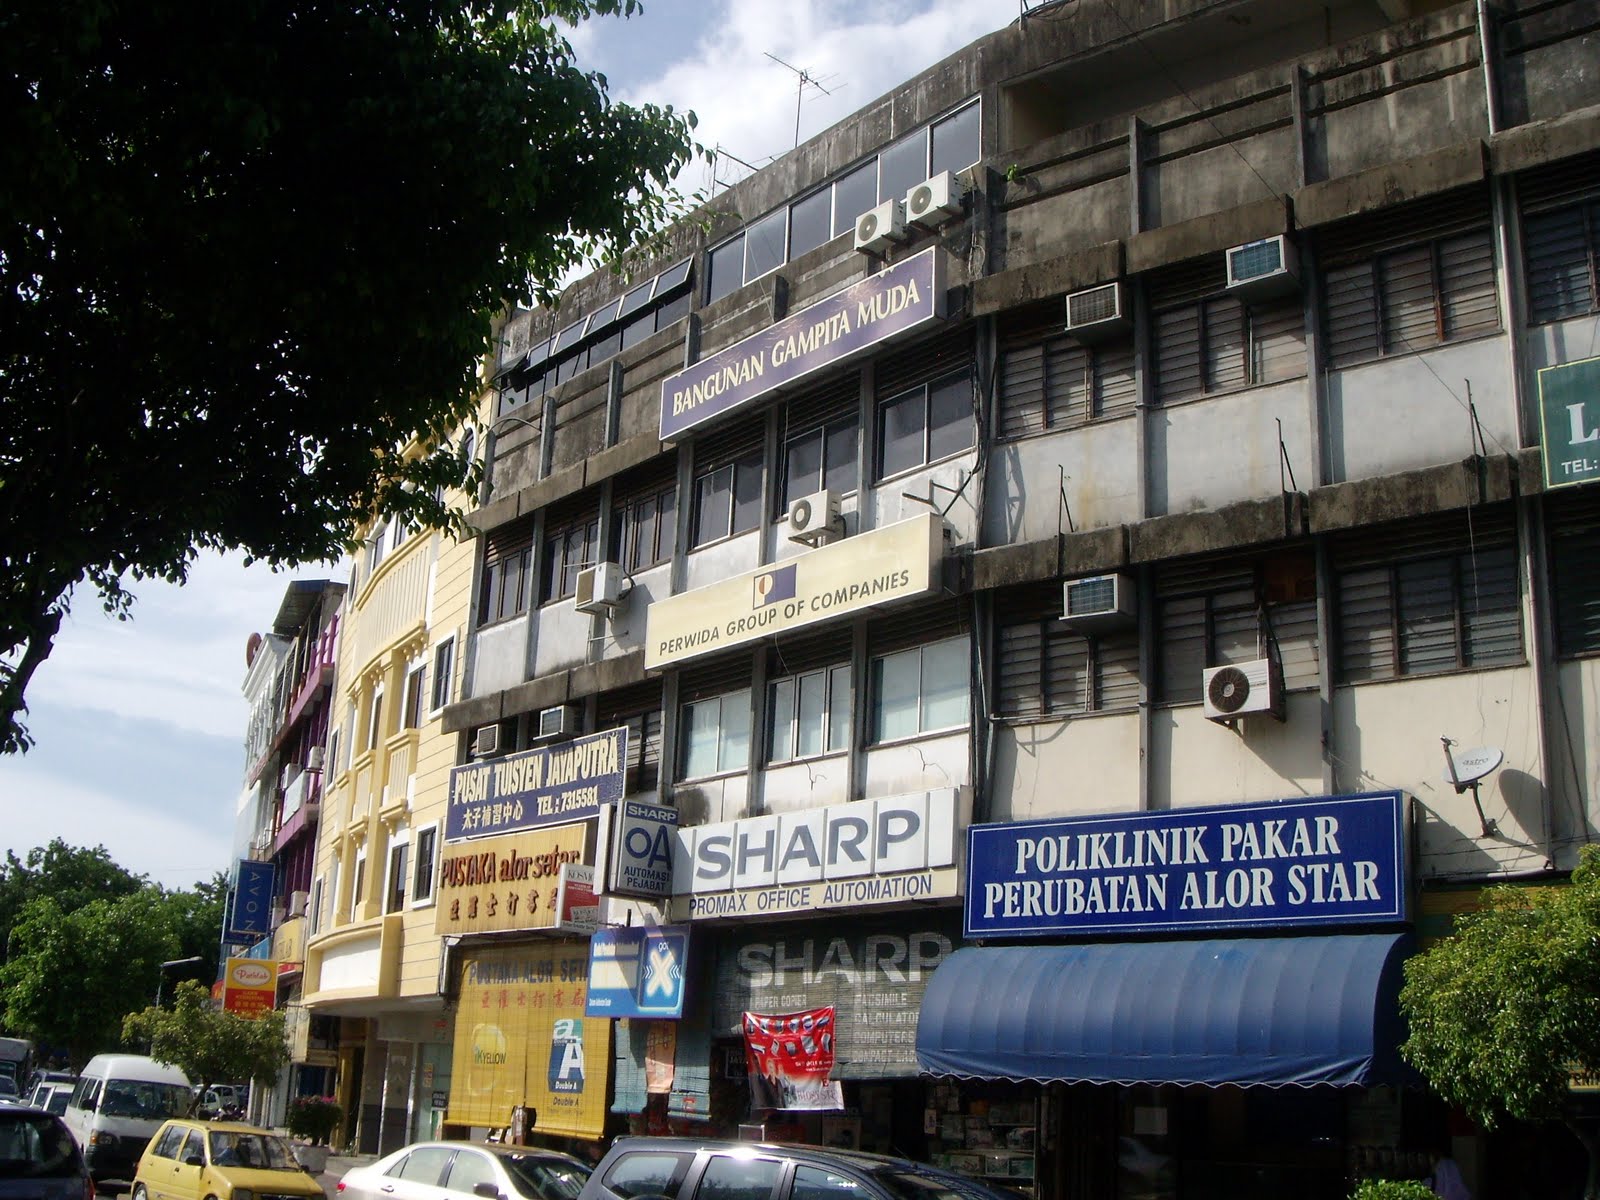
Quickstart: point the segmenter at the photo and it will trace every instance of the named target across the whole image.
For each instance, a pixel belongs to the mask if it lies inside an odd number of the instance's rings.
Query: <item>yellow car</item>
[[[307,1200],[322,1200],[324,1192],[319,1182],[299,1165],[287,1140],[270,1132],[243,1124],[176,1119],[167,1121],[151,1139],[139,1161],[132,1189],[133,1200],[256,1200],[303,1197]]]

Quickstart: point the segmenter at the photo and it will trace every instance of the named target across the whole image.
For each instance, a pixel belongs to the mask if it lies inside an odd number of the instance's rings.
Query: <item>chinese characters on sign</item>
[[[273,1010],[276,1004],[278,964],[275,960],[235,957],[227,959],[223,982],[222,1003],[224,1011],[250,1019],[256,1019]]]
[[[602,804],[620,798],[623,793],[627,754],[627,728],[619,727],[564,743],[458,767],[451,770],[445,837],[447,842],[513,832],[585,819],[597,815]]]
[[[588,826],[580,823],[501,837],[447,845],[441,860],[435,924],[436,933],[474,933],[546,928],[556,926],[558,893],[562,866],[583,862]]]

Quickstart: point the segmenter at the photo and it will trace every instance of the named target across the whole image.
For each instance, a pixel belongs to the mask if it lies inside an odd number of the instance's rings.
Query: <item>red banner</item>
[[[833,1066],[836,1035],[836,1009],[826,1006],[777,1016],[743,1012],[743,1026],[753,1109],[834,1110],[843,1108],[841,1084],[827,1080]]]

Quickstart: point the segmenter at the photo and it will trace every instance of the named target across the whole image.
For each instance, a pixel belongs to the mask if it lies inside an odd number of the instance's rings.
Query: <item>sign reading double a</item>
[[[822,368],[839,365],[886,341],[906,335],[925,324],[943,318],[945,291],[942,253],[935,247],[921,252],[812,305],[665,379],[661,386],[660,435],[663,440],[679,439],[700,425],[741,408]]]
[[[944,525],[936,514],[928,513],[819,548],[789,560],[656,601],[647,608],[645,668],[653,669],[866,609],[926,595],[941,582],[938,568],[944,553]]]

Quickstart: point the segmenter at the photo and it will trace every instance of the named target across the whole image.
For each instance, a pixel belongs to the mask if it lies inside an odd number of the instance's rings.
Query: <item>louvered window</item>
[[[1061,622],[1062,588],[1058,582],[1015,590],[997,597],[995,705],[1000,716],[1019,719],[1130,708],[1139,703],[1138,632],[1134,627],[1088,635],[1068,628]]]
[[[630,793],[655,791],[659,786],[663,720],[661,684],[649,681],[598,697],[596,712],[597,728],[604,730],[626,725],[628,733],[626,773],[626,790]]]
[[[525,613],[530,606],[532,549],[532,521],[524,520],[486,534],[484,565],[480,585],[479,619],[481,624],[489,624]]]
[[[1132,338],[1121,338],[1087,345],[1063,334],[1059,300],[1032,309],[1009,322],[1003,333],[999,372],[1000,437],[1017,438],[1133,412],[1137,399]]]
[[[1600,252],[1600,155],[1591,154],[1565,160],[1518,176],[1517,188],[1522,217],[1529,319],[1534,324],[1584,315],[1600,309]]]
[[[1156,395],[1163,403],[1300,377],[1306,370],[1303,303],[1298,294],[1249,304],[1226,292],[1225,260],[1217,256],[1151,273],[1149,283]]]
[[[1318,235],[1317,246],[1323,269],[1324,312],[1330,366],[1338,368],[1384,356],[1411,352],[1459,339],[1496,332],[1501,328],[1487,193],[1477,188],[1397,207],[1332,225]]]
[[[618,482],[615,488],[610,557],[630,573],[669,561],[673,552],[676,535],[676,456],[666,455]]]
[[[547,512],[541,573],[540,604],[571,597],[576,593],[578,575],[583,569],[594,566],[599,556],[599,525],[597,496],[589,495],[553,507]]]
[[[1502,508],[1408,523],[1385,531],[1341,535],[1332,541],[1338,618],[1337,665],[1340,682],[1357,682],[1486,666],[1514,664],[1523,661],[1522,624],[1515,538],[1510,511]]]

